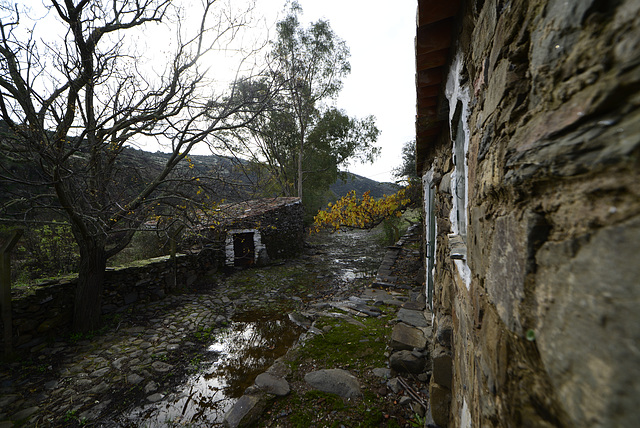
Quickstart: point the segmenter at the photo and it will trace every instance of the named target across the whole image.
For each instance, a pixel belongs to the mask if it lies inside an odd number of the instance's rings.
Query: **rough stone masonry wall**
[[[435,382],[431,400],[436,409],[445,408],[450,426],[571,426],[592,427],[635,426],[640,418],[640,234],[640,4],[637,0],[601,1],[589,0],[482,0],[466,2],[461,16],[456,51],[464,61],[458,81],[468,89],[468,211],[467,260],[472,276],[468,288],[450,259],[449,246],[451,196],[443,179],[437,187],[437,259],[435,277],[435,332],[443,332],[450,323],[453,332],[449,348],[444,334],[433,342],[453,358],[450,388]],[[445,177],[453,170],[450,142],[443,140],[432,163],[434,176]]]
[[[102,309],[103,314],[110,314],[125,310],[139,303],[144,303],[161,299],[168,293],[192,284],[201,276],[220,267],[222,262],[222,256],[213,250],[206,249],[196,254],[178,254],[174,262],[168,257],[153,259],[141,266],[113,269],[108,269],[105,273]],[[46,339],[58,337],[67,330],[71,322],[73,310],[73,298],[75,294],[75,280],[64,280],[36,287],[33,293],[21,295],[13,298],[12,305],[14,344],[18,350],[36,352],[45,345]]]

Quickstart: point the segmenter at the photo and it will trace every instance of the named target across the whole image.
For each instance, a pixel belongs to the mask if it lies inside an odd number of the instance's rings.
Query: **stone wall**
[[[205,249],[196,254],[178,254],[174,260],[167,256],[149,260],[140,266],[112,269],[106,270],[102,308],[102,312],[106,315],[128,310],[138,304],[158,300],[170,293],[192,284],[200,277],[218,269],[222,262],[222,253],[209,249]],[[73,314],[73,303],[75,292],[75,280],[64,280],[33,287],[32,292],[22,292],[15,290],[12,303],[14,343],[18,350],[36,352],[44,345],[46,340],[55,338],[68,332]]]
[[[424,183],[435,190],[433,207],[424,207],[433,213],[436,226],[433,306],[434,310],[434,374],[431,387],[432,410],[437,424],[455,426],[634,426],[640,418],[640,310],[640,120],[640,5],[638,1],[555,0],[467,1],[459,12],[447,75],[443,80],[441,107],[449,126],[424,162]],[[456,206],[465,212],[466,236],[457,226]],[[454,146],[459,139],[465,152],[456,159]]]
[[[127,310],[137,304],[158,300],[167,294],[191,285],[201,277],[219,269],[225,264],[225,235],[214,229],[207,245],[196,253],[178,254],[175,261],[166,256],[145,261],[139,266],[106,270],[102,308],[103,315],[108,315]],[[63,280],[35,287],[29,293],[15,289],[12,303],[14,344],[19,350],[37,351],[46,341],[68,332],[71,323],[73,303],[75,292],[75,280]],[[225,231],[256,230],[259,234],[260,245],[256,246],[256,251],[262,253],[264,249],[267,254],[261,254],[261,262],[297,256],[301,253],[304,243],[303,208],[299,198],[273,198],[234,204],[240,211],[231,213],[234,217],[225,223]],[[233,245],[231,245],[232,259],[233,266]],[[0,329],[4,328],[0,319]]]

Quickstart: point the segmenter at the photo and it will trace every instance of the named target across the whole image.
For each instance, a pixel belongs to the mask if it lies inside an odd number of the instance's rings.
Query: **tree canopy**
[[[398,167],[393,170],[394,175],[396,178],[403,179],[411,181],[415,180],[419,178],[416,167],[416,152],[415,141],[413,140],[405,143],[402,148],[402,164]]]
[[[277,24],[277,35],[271,45],[270,60],[272,86],[277,89],[266,112],[248,128],[248,133],[239,138],[246,142],[245,148],[254,158],[266,163],[273,190],[285,195],[295,195],[308,199],[314,195],[324,194],[338,177],[340,168],[345,167],[351,160],[372,161],[378,155],[379,149],[374,145],[379,133],[373,116],[360,119],[349,117],[346,112],[332,105],[342,88],[342,80],[350,71],[349,50],[344,41],[335,34],[327,21],[319,20],[306,28],[301,25],[299,17],[302,8],[294,2],[287,16]]]

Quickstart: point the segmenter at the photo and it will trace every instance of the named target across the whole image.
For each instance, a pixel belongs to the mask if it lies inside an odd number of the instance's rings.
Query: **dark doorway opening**
[[[234,257],[234,266],[239,267],[245,267],[253,265],[255,260],[254,232],[248,232],[246,233],[238,233],[233,235]]]

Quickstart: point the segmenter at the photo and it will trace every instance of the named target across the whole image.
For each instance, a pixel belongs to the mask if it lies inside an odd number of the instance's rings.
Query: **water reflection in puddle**
[[[165,396],[158,402],[137,408],[125,417],[127,423],[143,427],[172,427],[187,424],[192,427],[214,426],[220,424],[225,413],[242,394],[246,388],[252,385],[256,376],[264,371],[293,344],[300,334],[299,328],[287,318],[262,315],[262,319],[256,320],[257,314],[247,314],[235,319],[230,326],[218,332],[214,341],[206,349],[202,355],[198,355],[192,362],[198,364],[198,372],[187,379],[176,391]]]

